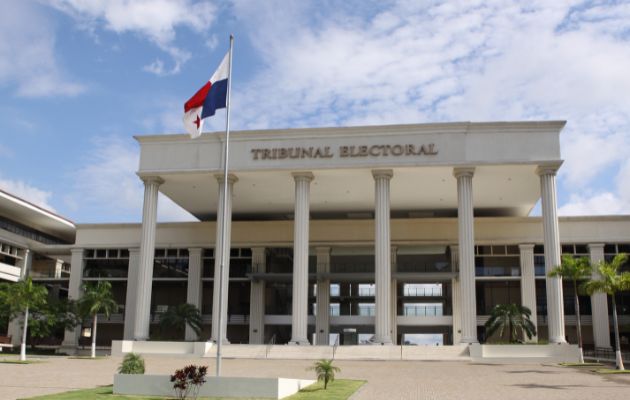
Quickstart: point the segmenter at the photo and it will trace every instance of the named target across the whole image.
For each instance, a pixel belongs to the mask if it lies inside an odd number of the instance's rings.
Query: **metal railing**
[[[336,353],[337,349],[339,346],[339,341],[340,335],[337,335],[336,338],[335,343],[333,345],[332,360],[336,359],[335,358]]]
[[[597,361],[606,361],[615,362],[616,358],[615,350],[611,349],[603,348],[596,348],[593,350],[584,350],[584,358],[586,358]],[[630,352],[625,352],[621,351],[622,360],[625,362],[630,362]]]
[[[276,338],[276,334],[274,334],[271,338],[266,347],[265,354],[265,358],[268,358],[269,353],[271,349],[275,344]]]

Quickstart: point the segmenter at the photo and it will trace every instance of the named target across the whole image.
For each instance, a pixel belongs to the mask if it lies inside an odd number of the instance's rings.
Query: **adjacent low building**
[[[234,343],[280,343],[330,345],[336,342],[375,344],[434,344],[474,343],[485,339],[483,325],[494,304],[519,303],[531,308],[538,328],[538,339],[556,343],[575,342],[575,319],[571,286],[545,273],[560,262],[561,254],[585,256],[596,262],[630,250],[630,216],[557,218],[556,175],[562,163],[559,137],[564,121],[456,123],[234,132],[231,137],[227,194],[223,188],[223,133],[207,134],[194,141],[185,135],[137,136],[142,150],[138,174],[145,187],[142,224],[77,224],[74,243],[64,248],[72,271],[63,278],[70,298],[78,298],[84,281],[110,280],[122,312],[100,321],[98,341],[105,346],[115,339],[145,339],[164,334],[157,329],[160,315],[170,306],[188,302],[200,308],[205,322],[201,340],[219,340],[218,315],[223,312],[223,341]],[[605,294],[582,298],[585,344],[592,347],[611,348],[610,307]],[[165,194],[200,221],[180,223],[156,223],[158,192]],[[222,218],[223,196],[227,195],[227,247],[231,249],[225,270],[223,310],[219,311],[219,257],[215,257]],[[617,297],[621,314],[622,336],[630,337],[630,296],[626,294]],[[80,345],[82,329],[65,333],[64,346],[68,351]],[[528,216],[540,199],[542,216]],[[196,340],[195,333],[187,329],[185,339]]]

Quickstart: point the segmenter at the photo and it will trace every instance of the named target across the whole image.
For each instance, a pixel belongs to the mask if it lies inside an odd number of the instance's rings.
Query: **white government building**
[[[560,262],[561,253],[587,257],[596,262],[630,250],[630,216],[557,217],[556,175],[562,163],[559,137],[565,121],[451,123],[232,132],[231,138],[228,206],[229,274],[224,275],[223,339],[231,343],[281,343],[331,345],[341,336],[341,344],[355,343],[444,345],[484,341],[484,324],[493,305],[513,302],[531,308],[538,330],[538,339],[554,343],[575,342],[575,319],[571,284],[544,274]],[[2,256],[0,268],[17,275],[25,273],[54,289],[50,293],[77,299],[84,281],[109,280],[122,311],[99,322],[98,344],[108,347],[112,340],[130,339],[143,340],[155,335],[160,314],[170,306],[188,302],[200,308],[205,322],[201,340],[218,340],[218,260],[214,257],[222,214],[223,132],[192,139],[186,135],[136,136],[142,148],[138,175],[145,185],[142,224],[77,224],[73,223],[38,208],[17,212],[29,204],[7,194],[0,201]],[[610,305],[603,293],[581,301],[586,347],[611,348]],[[199,222],[155,223],[159,191],[198,218]],[[618,295],[624,344],[630,336],[630,294]],[[59,334],[57,344],[70,351],[85,342],[83,328]],[[540,198],[543,216],[528,216]],[[197,339],[192,330],[186,330],[186,340]]]

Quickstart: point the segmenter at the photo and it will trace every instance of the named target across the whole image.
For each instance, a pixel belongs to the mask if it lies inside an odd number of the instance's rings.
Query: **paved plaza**
[[[341,368],[340,378],[368,380],[366,384],[354,395],[353,400],[374,399],[450,399],[485,400],[494,398],[527,400],[556,399],[627,399],[630,394],[630,375],[604,376],[574,369],[548,365],[501,365],[473,364],[466,362],[434,361],[338,361],[337,365]],[[0,398],[6,400],[110,384],[121,359],[116,357],[96,360],[74,359],[62,357],[41,358],[42,363],[24,365],[0,364]],[[265,377],[278,376],[292,378],[313,378],[313,372],[306,370],[313,362],[297,360],[261,360],[225,359],[223,365],[224,376],[248,376]],[[214,369],[214,359],[197,359],[154,357],[146,357],[147,373],[167,374],[187,364],[204,362]]]

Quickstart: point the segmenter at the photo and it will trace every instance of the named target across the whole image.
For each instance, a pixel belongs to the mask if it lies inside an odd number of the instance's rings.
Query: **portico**
[[[278,237],[260,238],[254,244],[258,255],[256,265],[252,261],[250,302],[264,301],[264,284],[274,276],[265,266],[264,248],[287,247],[291,249],[291,344],[310,344],[309,324],[317,334],[317,343],[324,342],[335,317],[324,317],[325,305],[330,305],[330,288],[321,288],[333,282],[365,282],[374,285],[374,315],[366,315],[373,320],[373,343],[386,344],[396,343],[396,326],[406,323],[396,313],[397,285],[414,282],[446,282],[450,292],[451,316],[448,325],[457,341],[472,343],[478,342],[475,282],[476,217],[525,217],[542,195],[544,237],[546,265],[553,266],[559,261],[559,242],[555,195],[555,172],[560,165],[559,134],[565,122],[546,122],[428,124],[366,127],[234,132],[231,147],[231,175],[228,192],[228,227],[232,221],[276,221],[290,228]],[[138,174],[146,184],[135,317],[134,339],[141,340],[148,336],[151,277],[158,189],[203,222],[222,217],[222,184],[212,176],[221,173],[222,134],[207,134],[194,141],[184,135],[137,136],[142,152]],[[420,254],[436,243],[455,250],[448,273],[434,274],[392,272],[393,246],[424,246]],[[438,232],[431,238],[393,242],[391,220],[409,218],[457,218],[457,238],[444,241],[445,234]],[[354,275],[336,271],[329,254],[358,244],[373,258],[373,271]],[[564,342],[562,288],[557,280],[547,279],[547,307],[549,311],[549,339],[553,342]],[[257,342],[264,341],[265,307],[250,305],[250,339]],[[357,240],[365,233],[340,235],[339,222],[369,224],[372,235],[365,241]],[[215,278],[212,306],[212,339],[217,340],[218,282]],[[228,323],[229,258],[225,262],[223,322]],[[315,293],[318,313],[315,319],[309,317],[309,281],[319,283]],[[325,230],[325,237],[313,238],[311,220]],[[190,303],[202,295],[192,281],[188,288],[195,288],[187,298]],[[314,269],[310,270],[309,259],[315,260]],[[534,284],[528,281],[529,295]],[[522,278],[534,280],[529,273]],[[215,277],[219,261],[215,259]]]

